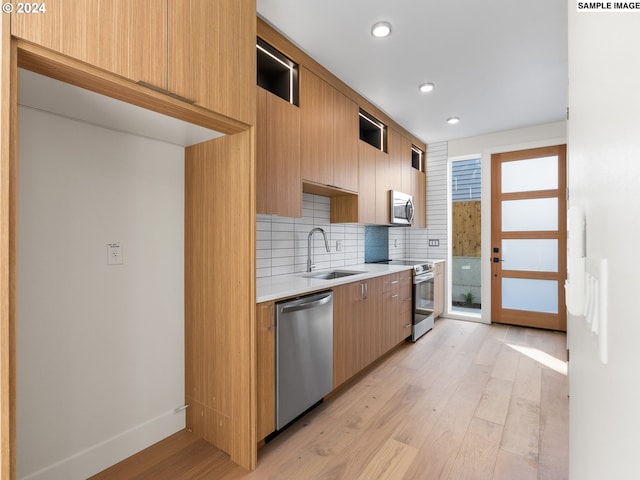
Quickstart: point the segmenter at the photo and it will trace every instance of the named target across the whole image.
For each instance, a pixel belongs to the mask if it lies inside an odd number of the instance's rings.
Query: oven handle
[[[434,274],[430,272],[430,273],[420,275],[415,277],[414,280],[414,284],[419,284],[434,279]]]

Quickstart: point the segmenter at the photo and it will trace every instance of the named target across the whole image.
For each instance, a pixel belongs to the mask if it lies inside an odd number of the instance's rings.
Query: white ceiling
[[[567,103],[567,1],[560,0],[257,0],[258,14],[334,74],[378,106],[409,131],[427,143],[564,120]],[[378,21],[389,21],[393,27],[391,35],[384,40],[370,36],[371,26]],[[418,92],[418,85],[424,82],[435,82],[435,90],[426,94]],[[460,116],[461,122],[454,126],[446,124],[446,118]]]

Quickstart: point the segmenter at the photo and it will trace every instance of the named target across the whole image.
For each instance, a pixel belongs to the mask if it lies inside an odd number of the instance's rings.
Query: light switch
[[[428,244],[428,246],[433,247],[438,247],[439,245],[439,239],[429,239]]]
[[[337,252],[342,251],[342,242],[341,240],[337,240],[336,243],[336,250]]]
[[[108,256],[107,261],[107,265],[119,265],[123,264],[122,253],[122,248],[120,242],[116,242],[112,243],[107,243],[107,250]]]

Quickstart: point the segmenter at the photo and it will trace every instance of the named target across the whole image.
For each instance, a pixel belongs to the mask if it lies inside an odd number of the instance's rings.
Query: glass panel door
[[[566,146],[558,146],[492,155],[492,241],[491,252],[492,286],[492,322],[560,330],[566,330],[566,314],[564,298],[564,280],[566,272]]]

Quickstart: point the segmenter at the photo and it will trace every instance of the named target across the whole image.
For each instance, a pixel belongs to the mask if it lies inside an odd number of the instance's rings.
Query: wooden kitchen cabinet
[[[405,173],[411,165],[411,142],[394,129],[388,127],[388,142],[389,164],[389,171],[387,183],[388,190],[394,190],[406,193],[410,193],[411,185],[409,181],[405,183],[404,178]]]
[[[12,14],[11,30],[13,35],[135,81],[141,81],[166,89],[167,75],[167,0],[113,0],[106,2],[79,0],[59,0],[55,2],[46,2],[46,12],[37,14]]]
[[[168,23],[169,52],[168,65],[168,91],[190,99],[200,106],[250,124],[254,124],[255,114],[256,55],[256,19],[255,0],[169,0]]]
[[[303,180],[309,182],[358,193],[359,184],[358,171],[358,107],[356,103],[308,70],[300,67],[300,105],[302,113],[301,122],[301,167]]]
[[[445,262],[436,262],[434,265],[434,317],[436,318],[441,315],[444,311],[444,301],[445,279],[445,275],[444,271],[445,267]]]
[[[373,224],[377,223],[378,215],[377,195],[378,195],[376,178],[377,176],[377,165],[384,162],[386,154],[364,142],[360,141],[358,145],[359,169],[359,184],[358,207],[358,223],[364,223]],[[388,212],[387,219],[384,223],[388,223]]]
[[[339,188],[355,192],[359,192],[358,153],[359,134],[358,113],[358,105],[334,88],[333,93],[334,119],[333,124],[333,159],[334,179],[333,184]]]
[[[414,204],[414,218],[413,227],[426,228],[426,173],[413,168],[412,169],[412,186],[413,184],[412,192]]]
[[[275,306],[274,302],[257,303],[256,318],[256,323],[257,395],[257,440],[261,441],[275,430],[275,354]]]
[[[380,277],[369,279],[340,286],[334,288],[334,335],[333,384],[336,388],[368,365],[379,356],[375,345],[380,334],[379,319],[381,314],[382,288],[382,281]]]
[[[381,354],[385,353],[407,338],[411,333],[412,297],[411,285],[412,280],[410,272],[400,272],[396,274],[390,275],[384,277],[383,292],[383,326],[384,334],[381,338]]]
[[[46,14],[12,14],[12,35],[61,53],[137,82],[142,81],[163,91],[183,97],[205,108],[252,125],[255,117],[254,89],[256,74],[255,31],[255,0],[113,0],[107,1],[59,0],[55,2],[46,2]]]
[[[274,214],[287,217],[302,217],[302,189],[300,165],[300,108],[257,86],[256,147],[256,197],[257,213]]]

